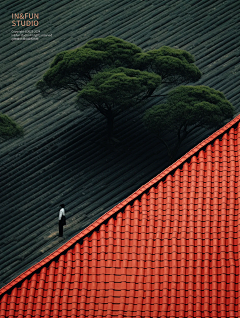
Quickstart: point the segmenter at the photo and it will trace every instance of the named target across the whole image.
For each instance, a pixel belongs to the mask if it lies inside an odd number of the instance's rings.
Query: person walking
[[[59,237],[62,237],[63,235],[63,226],[66,225],[65,207],[65,205],[63,204],[61,204],[60,207],[61,208],[59,212]]]

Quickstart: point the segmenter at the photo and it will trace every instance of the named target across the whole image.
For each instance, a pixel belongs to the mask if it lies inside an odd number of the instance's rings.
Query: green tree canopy
[[[149,97],[155,96],[152,94],[159,89],[163,77],[166,84],[175,84],[196,81],[201,77],[200,71],[194,64],[194,57],[187,51],[165,47],[160,49],[143,52],[141,48],[133,44],[113,36],[109,36],[105,38],[99,38],[91,40],[81,47],[73,50],[64,51],[57,54],[50,66],[37,85],[37,86],[45,97],[54,92],[59,95],[63,91],[77,92],[77,102],[84,107],[94,107],[99,111],[107,118],[109,135],[111,138],[113,125],[113,119],[116,113],[120,110],[124,110]]]
[[[90,81],[91,81],[93,76],[107,67],[114,68],[120,66],[129,67],[133,66],[134,57],[136,54],[141,52],[141,49],[135,45],[121,39],[111,36],[104,38],[99,38],[91,40],[81,47],[73,50],[64,51],[57,54],[52,62],[48,71],[43,75],[43,79],[38,82],[37,86],[45,96],[57,90],[66,90],[78,92]]]
[[[108,65],[112,67],[121,67],[121,66],[129,68],[133,68],[136,58],[137,54],[141,53],[142,49],[137,46],[136,45],[113,36],[109,36],[105,38],[98,38],[88,41],[83,47],[87,49],[91,49],[98,52],[103,52],[106,54],[105,65]]]
[[[123,109],[137,103],[147,96],[149,91],[154,90],[161,84],[161,77],[153,73],[120,67],[118,68],[110,69],[96,74],[93,78],[78,94],[78,101],[83,105],[88,106],[95,104],[98,110],[104,109],[112,109],[113,112],[118,113],[118,108]]]
[[[2,114],[0,114],[0,138],[5,139],[13,138],[19,136],[20,136],[23,134],[23,130],[16,122],[6,115]]]
[[[169,150],[169,155],[173,158],[173,153],[176,153],[183,140],[193,131],[200,127],[209,128],[217,128],[223,125],[224,121],[232,118],[234,113],[234,109],[230,102],[225,97],[223,93],[206,86],[180,86],[169,92],[166,103],[154,106],[146,111],[144,117],[144,122],[147,128],[153,132],[162,140]],[[171,153],[171,152],[166,142],[162,137],[163,133],[168,131],[173,132],[177,137],[177,142]]]
[[[188,51],[163,46],[163,47],[143,53],[137,54],[136,62],[136,66],[140,69],[149,70],[147,71],[153,72],[161,76],[164,83],[171,84],[175,84],[194,82],[201,78],[201,72],[194,63],[195,59]]]

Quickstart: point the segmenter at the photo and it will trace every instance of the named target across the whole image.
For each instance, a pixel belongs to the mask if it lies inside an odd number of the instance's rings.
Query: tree
[[[108,128],[108,134],[109,138],[113,138],[113,129],[114,117],[120,112],[138,103],[150,93],[148,92],[154,90],[161,84],[161,77],[158,75],[153,73],[120,67],[120,68],[109,69],[94,76],[94,77],[78,94],[78,102],[84,107],[95,106],[97,110],[107,118]]]
[[[234,109],[230,102],[225,97],[223,93],[206,86],[180,86],[169,92],[166,103],[154,106],[146,111],[143,119],[146,127],[154,133],[164,144],[167,148],[171,161],[175,159],[179,148],[183,140],[191,133],[198,128],[203,127],[207,129],[220,127],[224,122],[224,121],[232,118],[234,113]],[[171,132],[176,135],[177,139],[176,143],[171,149],[166,141],[162,136],[164,132]]]
[[[37,84],[43,95],[47,96],[52,93],[58,93],[69,91],[77,93],[78,108],[89,107],[96,108],[99,112],[107,118],[109,138],[113,136],[113,126],[114,118],[119,111],[125,110],[145,99],[154,96],[153,93],[158,90],[163,78],[165,83],[170,84],[176,84],[196,81],[201,77],[201,73],[194,63],[194,59],[191,54],[183,50],[164,47],[160,49],[143,52],[141,48],[133,44],[113,36],[109,36],[105,38],[99,38],[91,40],[81,47],[76,49],[61,52],[56,55],[48,71],[44,74],[42,79]]]
[[[9,117],[7,115],[1,114],[0,115],[0,138],[5,139],[13,138],[19,136],[21,136],[23,133],[23,129],[14,121]]]

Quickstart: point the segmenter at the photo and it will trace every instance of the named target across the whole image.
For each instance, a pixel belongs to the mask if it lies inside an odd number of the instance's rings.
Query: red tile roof
[[[237,317],[240,310],[240,283],[239,279],[240,239],[240,215],[239,210],[240,196],[239,192],[240,186],[239,164],[240,158],[240,115],[201,143],[121,203],[100,218],[48,257],[31,268],[0,290],[1,299],[0,310],[0,317],[36,317],[137,317]]]

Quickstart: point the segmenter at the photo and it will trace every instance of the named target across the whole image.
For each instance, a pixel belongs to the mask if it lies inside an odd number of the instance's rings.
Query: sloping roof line
[[[4,294],[13,287],[15,286],[27,277],[35,272],[58,256],[66,251],[79,240],[87,235],[94,230],[105,221],[111,217],[117,212],[127,205],[150,188],[157,183],[172,171],[174,170],[191,157],[214,140],[231,128],[238,122],[240,121],[240,114],[224,126],[218,130],[210,136],[201,142],[196,146],[167,168],[159,174],[137,190],[131,195],[107,212],[94,222],[55,251],[41,261],[34,265],[23,273],[14,279],[0,290],[0,295]]]

